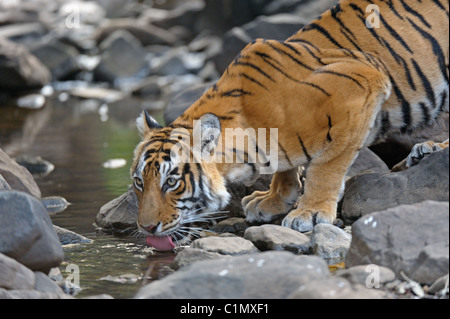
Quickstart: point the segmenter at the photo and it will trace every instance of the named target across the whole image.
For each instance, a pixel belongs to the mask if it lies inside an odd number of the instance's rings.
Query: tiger
[[[256,160],[244,149],[224,146],[226,129],[277,129],[277,151],[269,157],[277,161],[269,190],[255,192],[241,200],[248,223],[268,223],[282,218],[282,225],[300,232],[309,232],[319,223],[333,223],[336,218],[337,204],[343,194],[346,174],[362,147],[376,144],[397,133],[407,133],[430,124],[443,112],[448,112],[449,90],[449,0],[343,0],[284,41],[257,39],[250,43],[237,55],[217,82],[213,85],[174,122],[163,127],[145,111],[136,119],[142,140],[135,149],[131,174],[139,205],[137,223],[141,232],[145,234],[149,245],[162,250],[169,250],[192,239],[201,230],[195,223],[211,220],[216,212],[223,211],[231,198],[226,186],[232,183],[252,184],[263,168],[273,165],[260,146],[256,150],[263,160]],[[410,167],[428,153],[448,147],[448,140],[443,143],[428,142],[415,146],[407,162]],[[217,152],[221,156],[230,155],[243,161],[197,161],[199,155],[193,149],[193,136],[200,130],[200,153]],[[189,150],[190,161],[177,161],[171,156],[174,146]],[[307,167],[306,183],[301,183],[299,169],[303,166]],[[247,137],[244,148],[257,143]],[[266,147],[271,142],[267,133],[265,139]]]

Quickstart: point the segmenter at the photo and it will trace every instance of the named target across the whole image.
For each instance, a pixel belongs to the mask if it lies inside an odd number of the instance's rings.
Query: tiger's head
[[[131,174],[133,181],[134,189],[139,201],[137,225],[140,231],[147,236],[147,244],[159,250],[171,250],[178,245],[187,243],[200,232],[200,228],[195,225],[200,222],[206,222],[213,218],[215,213],[225,208],[229,201],[230,197],[225,185],[225,181],[216,164],[212,162],[207,163],[198,159],[193,148],[192,134],[197,129],[193,127],[188,128],[177,126],[161,127],[147,112],[143,112],[141,116],[136,121],[142,140],[135,149]],[[198,128],[201,132],[201,151],[208,150],[216,146],[220,134],[220,121],[214,114],[205,114]]]

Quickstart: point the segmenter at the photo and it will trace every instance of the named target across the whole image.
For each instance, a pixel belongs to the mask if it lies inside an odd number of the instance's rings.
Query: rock
[[[431,294],[438,294],[446,289],[448,294],[448,290],[449,288],[448,286],[449,274],[446,275],[441,277],[436,280],[430,287],[428,291]]]
[[[209,260],[213,260],[217,259],[230,257],[229,255],[225,255],[213,252],[206,251],[202,249],[187,247],[178,252],[174,260],[171,265],[172,268],[176,270],[182,267],[187,266],[197,261]]]
[[[46,99],[44,95],[35,93],[31,93],[33,94],[28,94],[17,98],[15,103],[18,107],[28,109],[38,109],[42,108],[45,104],[46,103]]]
[[[211,252],[217,253],[225,255],[238,255],[249,254],[259,252],[259,250],[254,246],[252,242],[243,238],[235,236],[230,237],[218,236],[207,237],[198,239],[192,242],[191,245],[192,248],[196,248]]]
[[[183,268],[172,274],[160,280],[156,281],[141,288],[134,298],[147,299],[157,299],[164,298],[182,299],[186,298],[193,299],[278,299],[285,298],[307,282],[326,278],[330,275],[327,265],[322,259],[312,256],[299,256],[286,252],[266,252],[260,254],[230,257],[226,259],[200,261]]]
[[[11,189],[24,192],[36,197],[39,198],[41,197],[41,192],[38,186],[34,180],[32,176],[27,170],[27,169],[21,166],[14,161],[5,153],[0,149],[0,174],[10,187]]]
[[[383,211],[373,213],[363,217],[352,225],[352,242],[346,257],[346,267],[352,267],[357,265],[374,264],[390,268],[399,276],[402,270],[411,279],[423,284],[431,284],[438,278],[448,273],[449,261],[448,249],[449,241],[449,202],[427,201],[412,205],[403,205]]]
[[[65,210],[72,203],[66,202],[68,201],[64,198],[59,196],[49,196],[51,197],[46,197],[41,199],[41,204],[45,207],[47,211],[50,215],[59,213]]]
[[[113,33],[119,30],[123,30],[133,35],[144,46],[159,44],[172,45],[179,39],[170,31],[149,24],[145,21],[127,18],[119,19],[108,20],[100,26],[96,38],[98,43],[102,42]]]
[[[78,51],[73,47],[60,41],[53,40],[46,43],[41,44],[32,49],[31,48],[31,53],[39,59],[50,71],[53,81],[62,80],[81,71],[77,62]]]
[[[14,159],[20,165],[24,167],[34,176],[46,176],[51,173],[54,169],[55,168],[53,164],[48,161],[43,159],[39,156],[22,155]]]
[[[383,174],[385,173],[389,173],[389,167],[372,151],[368,147],[362,148],[357,157],[348,171],[346,175],[346,179],[356,176],[360,174],[370,172]]]
[[[85,237],[72,231],[63,228],[55,225],[52,227],[54,227],[56,234],[57,234],[61,244],[64,245],[79,244],[92,243],[93,241],[94,240]]]
[[[371,286],[373,285],[378,288],[387,283],[394,281],[396,277],[395,273],[390,269],[386,267],[375,265],[359,265],[343,270],[337,272],[336,276],[344,278],[351,282],[351,283],[363,285],[367,287],[367,285]]]
[[[128,32],[123,30],[119,30],[114,32],[109,36],[100,44],[101,56],[101,60],[94,72],[95,79],[108,82],[113,83],[117,80],[135,77],[146,68],[145,53],[140,42],[131,34]]]
[[[284,250],[299,254],[305,254],[309,252],[310,246],[310,238],[304,234],[282,226],[267,224],[269,225],[256,226],[250,227],[245,231],[244,238],[251,241],[260,251],[273,250],[277,250],[281,251]]]
[[[35,276],[33,272],[29,269],[12,258],[0,253],[0,288],[11,290],[16,289],[33,289],[35,282]]]
[[[248,228],[248,224],[246,222],[244,218],[236,217],[231,217],[219,222],[213,226],[209,227],[209,231],[210,230],[217,233],[227,233],[238,234],[243,233]]]
[[[352,236],[343,230],[331,224],[319,224],[314,227],[311,236],[311,242],[310,242],[312,253],[326,260],[329,265],[342,263],[350,246]]]
[[[5,191],[11,190],[11,188],[7,182],[0,173],[0,191],[3,191],[7,190]]]
[[[138,208],[138,200],[131,186],[128,191],[128,192],[102,206],[95,220],[97,226],[102,228],[103,231],[115,234],[128,234],[137,229],[136,220],[137,222]]]
[[[38,272],[34,272],[35,276],[35,284],[33,288],[33,290],[56,295],[65,295],[62,289],[51,279],[45,274],[41,272],[37,271]]]
[[[353,222],[360,217],[375,211],[379,211],[403,204],[413,204],[426,200],[445,201],[449,201],[449,149],[432,154],[426,157],[418,164],[404,171],[385,174],[379,173],[370,173],[357,176],[349,180],[346,185],[346,189],[342,203],[341,218],[347,223]]]
[[[14,191],[8,192],[0,192],[0,224],[9,226],[0,228],[0,253],[4,254],[15,259],[30,269],[48,273],[49,269],[58,265],[62,262],[64,255],[59,239],[55,232],[51,221],[46,210],[37,199],[25,193]]]
[[[3,74],[0,78],[0,90],[13,90],[20,91],[32,89],[38,89],[49,83],[51,77],[48,69],[22,45],[5,40],[0,38],[0,74]]]
[[[289,296],[289,299],[379,299],[385,297],[385,292],[374,289],[370,289],[358,284],[354,284],[343,278],[333,277],[335,278],[328,278],[309,282],[299,287],[298,290],[293,293]]]

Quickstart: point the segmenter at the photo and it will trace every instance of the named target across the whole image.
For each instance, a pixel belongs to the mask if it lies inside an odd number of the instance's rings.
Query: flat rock
[[[310,238],[304,234],[283,226],[266,224],[268,225],[256,226],[250,227],[245,231],[244,238],[251,241],[260,251],[273,250],[277,250],[279,251],[284,250],[299,254],[304,254],[309,252],[310,248]]]
[[[16,289],[33,289],[35,282],[35,276],[33,272],[29,269],[12,258],[0,253],[0,288],[9,289],[7,290]]]
[[[254,246],[252,242],[241,237],[233,236],[212,236],[198,239],[192,242],[191,245],[192,248],[196,248],[211,252],[217,253],[225,255],[238,255],[249,254],[259,252],[259,250]]]
[[[373,265],[360,265],[356,266],[343,270],[337,272],[336,276],[344,278],[355,284],[368,285],[372,286],[373,285],[380,286],[387,283],[394,281],[396,277],[395,273],[389,268],[371,264]]]
[[[343,262],[350,246],[352,236],[343,230],[331,224],[319,224],[314,227],[311,236],[311,249],[314,254],[323,258],[331,265]]]
[[[197,261],[209,260],[213,260],[218,259],[230,257],[229,255],[225,255],[214,252],[204,251],[206,250],[191,247],[187,247],[182,250],[178,252],[174,260],[171,265],[172,268],[176,270],[180,268],[191,264]]]
[[[352,267],[357,265],[374,264],[390,268],[399,276],[402,270],[410,278],[422,284],[431,284],[438,278],[448,273],[449,261],[449,202],[426,201],[412,205],[403,205],[367,215],[355,222],[352,227],[352,242],[346,257],[346,267]]]
[[[0,224],[9,226],[0,228],[0,253],[4,254],[15,259],[32,270],[41,271],[47,274],[51,267],[57,266],[62,262],[64,255],[59,239],[54,230],[49,216],[46,210],[42,205],[39,200],[25,193],[14,191],[5,191],[0,193]]]
[[[326,264],[322,259],[314,256],[300,256],[287,252],[265,252],[265,253],[241,256],[236,256],[224,259],[204,261],[200,261],[183,268],[172,274],[162,279],[142,287],[134,297],[141,299],[157,299],[161,298],[176,299],[255,299],[259,298],[268,299],[275,299],[286,298],[304,284],[329,277],[330,273]]]

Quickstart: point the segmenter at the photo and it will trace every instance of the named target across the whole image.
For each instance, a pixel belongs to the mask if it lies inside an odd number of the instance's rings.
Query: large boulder
[[[273,299],[285,298],[295,291],[302,285],[315,280],[327,278],[330,274],[327,265],[321,258],[312,256],[299,256],[286,252],[268,252],[254,255],[246,255],[221,259],[195,262],[162,279],[147,285],[139,290],[135,298],[146,299],[172,298],[177,299],[214,299],[218,298],[225,299],[254,299],[258,298]]]
[[[42,205],[39,200],[23,192],[11,191],[2,191],[0,194],[0,224],[8,227],[0,227],[0,253],[15,259],[22,264],[31,269],[48,273],[49,269],[57,266],[62,262],[64,255],[63,250],[46,209]]]
[[[51,76],[49,71],[35,56],[31,54],[25,46],[0,38],[0,90],[11,90],[20,91],[34,89],[38,89],[49,83]]]
[[[440,277],[448,273],[449,265],[449,202],[427,201],[412,205],[403,205],[367,215],[355,222],[352,227],[352,242],[346,257],[346,267],[361,265],[374,264],[391,268],[399,277],[402,270],[409,278],[423,284],[430,284]]]
[[[352,222],[364,215],[374,212],[394,207],[403,204],[413,204],[426,200],[445,201],[449,201],[449,148],[430,155],[424,158],[419,164],[404,171],[389,173],[369,173],[356,176],[347,182],[345,194],[342,203],[342,218],[347,222]]]

